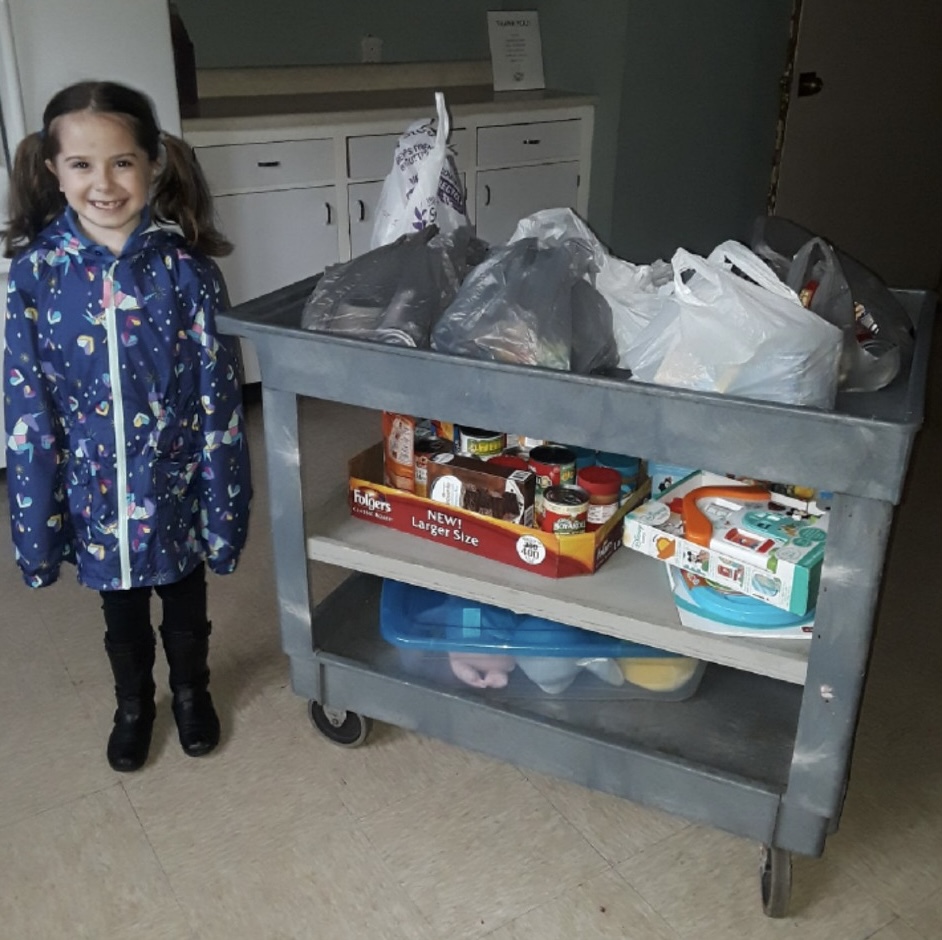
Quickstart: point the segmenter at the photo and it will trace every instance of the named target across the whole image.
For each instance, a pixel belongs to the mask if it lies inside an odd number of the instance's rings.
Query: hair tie
[[[44,125],[37,133],[39,136],[41,141],[45,141],[47,138],[47,131]]]

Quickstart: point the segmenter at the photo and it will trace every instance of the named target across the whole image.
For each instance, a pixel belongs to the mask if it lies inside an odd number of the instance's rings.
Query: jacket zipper
[[[104,276],[109,292],[109,302],[105,316],[109,367],[115,442],[118,526],[117,531],[121,576],[121,589],[128,589],[132,586],[129,548],[127,468],[123,397],[121,391],[119,340],[116,318],[114,272],[118,265],[117,259]]]

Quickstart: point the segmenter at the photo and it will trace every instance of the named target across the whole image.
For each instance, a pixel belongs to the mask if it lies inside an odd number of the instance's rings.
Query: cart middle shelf
[[[306,509],[307,556],[311,560],[405,582],[618,637],[752,673],[800,685],[805,681],[811,640],[720,636],[691,630],[680,623],[663,562],[622,547],[595,574],[555,579],[540,576],[442,545],[365,522],[350,515],[345,489],[337,489],[326,502]]]

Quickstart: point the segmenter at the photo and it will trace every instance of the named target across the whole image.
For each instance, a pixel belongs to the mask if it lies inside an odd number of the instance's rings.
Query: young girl
[[[13,168],[8,227],[3,233],[5,253],[11,257],[5,329],[4,400],[10,509],[16,560],[28,585],[37,589],[57,581],[63,560],[76,564],[79,582],[100,592],[105,623],[105,646],[114,676],[117,706],[106,754],[115,771],[134,771],[146,761],[155,713],[153,668],[156,642],[150,620],[151,589],[162,601],[161,637],[168,662],[173,711],[181,744],[187,755],[205,755],[219,743],[219,723],[208,689],[208,636],[205,564],[218,574],[233,572],[246,538],[251,484],[236,363],[215,332],[215,315],[224,302],[219,272],[208,256],[226,254],[232,248],[214,227],[208,186],[187,144],[159,130],[148,98],[133,90],[108,82],[82,82],[56,93],[44,111],[42,129],[20,143]]]

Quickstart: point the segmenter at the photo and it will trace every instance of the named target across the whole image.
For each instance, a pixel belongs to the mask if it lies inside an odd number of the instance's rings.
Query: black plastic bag
[[[474,246],[468,229],[444,235],[431,226],[411,235],[407,235],[346,262],[328,267],[302,310],[302,328],[397,345],[428,348],[431,326],[453,299],[467,270],[469,250]]]

